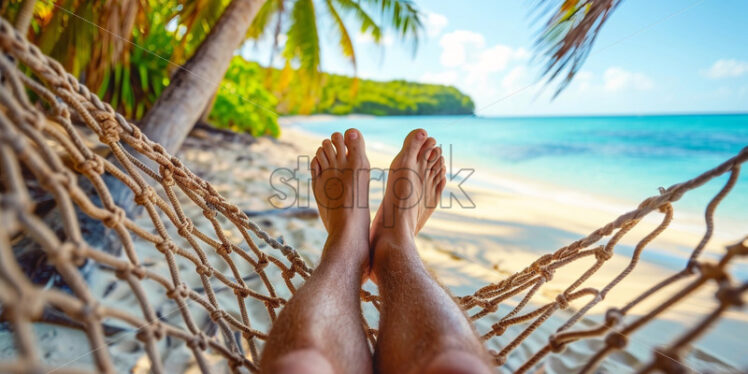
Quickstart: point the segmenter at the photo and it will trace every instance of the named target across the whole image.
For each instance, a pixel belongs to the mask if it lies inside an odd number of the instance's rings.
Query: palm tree
[[[259,0],[233,0],[223,13],[189,61],[175,73],[170,84],[141,122],[141,128],[148,137],[162,144],[170,152],[175,152],[212,99],[213,95],[228,67],[234,50],[244,41],[246,36],[260,38],[268,28],[273,28],[276,46],[286,15],[290,23],[285,32],[287,39],[282,53],[288,64],[292,60],[298,61],[302,72],[314,79],[320,71],[320,44],[317,21],[319,15],[316,10],[318,4],[313,0],[268,0],[261,4]],[[421,27],[420,13],[411,0],[325,0],[321,3],[328,11],[340,33],[340,46],[343,53],[355,65],[355,53],[351,37],[340,11],[345,10],[358,20],[361,32],[370,33],[376,41],[380,40],[383,27],[393,27],[401,37],[413,36],[415,40]],[[385,26],[374,21],[370,14],[372,9],[379,10],[383,20],[389,23]],[[270,21],[275,18],[275,25]]]

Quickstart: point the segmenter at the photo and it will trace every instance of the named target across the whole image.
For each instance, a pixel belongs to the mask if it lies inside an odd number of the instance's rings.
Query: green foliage
[[[273,95],[278,99],[274,109],[278,114],[304,114],[321,113],[339,115],[352,114],[387,115],[427,115],[450,114],[473,114],[474,104],[470,97],[462,93],[456,88],[449,86],[408,82],[400,80],[384,82],[354,78],[331,74],[321,74],[321,88],[310,105],[306,88],[301,84],[288,84],[288,82],[298,82],[301,72],[288,69],[279,70],[262,68],[259,64],[236,57],[232,62],[230,72],[241,72],[240,75],[227,74],[226,79],[242,83],[237,79],[242,79],[253,82],[259,82],[264,78],[269,84]],[[245,102],[246,110],[265,111],[257,105]],[[263,108],[270,108],[273,104],[267,103]]]
[[[377,115],[427,115],[450,114],[473,114],[474,104],[470,97],[451,86],[416,83],[399,80],[383,82],[368,80],[361,80],[354,84],[354,78],[337,75],[328,75],[322,89],[322,94],[316,109],[316,113],[343,114],[352,114],[350,113]],[[351,87],[358,85],[357,92],[353,92]]]
[[[215,102],[209,116],[209,122],[218,127],[229,128],[235,131],[248,132],[255,136],[268,135],[276,137],[280,135],[280,130],[273,109],[277,101],[263,86],[260,79],[262,73],[258,65],[246,63],[241,57],[234,57],[217,93]]]
[[[319,88],[321,67],[320,63],[321,45],[319,37],[320,33],[318,25],[331,24],[339,38],[340,52],[351,61],[352,65],[356,69],[356,55],[349,28],[351,24],[357,25],[361,34],[369,35],[379,44],[383,30],[390,30],[398,37],[403,40],[409,39],[413,40],[414,52],[422,28],[421,13],[412,0],[267,0],[258,12],[247,34],[248,38],[259,39],[271,29],[276,47],[280,33],[285,33],[286,39],[282,54],[288,65],[299,66],[298,79],[307,81],[305,85],[308,95],[316,95]],[[329,22],[318,22],[327,17]],[[275,47],[269,54],[274,57]],[[374,16],[379,16],[379,22],[375,21]]]

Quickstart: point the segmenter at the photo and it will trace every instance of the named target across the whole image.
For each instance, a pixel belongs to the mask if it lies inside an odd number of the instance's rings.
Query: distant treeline
[[[427,115],[450,114],[473,114],[474,104],[470,97],[451,86],[417,83],[400,80],[382,82],[365,79],[358,79],[340,75],[324,74],[322,78],[323,83],[320,92],[319,101],[313,110],[314,113],[323,113],[340,115],[355,113],[381,116],[390,115]]]
[[[256,135],[279,135],[279,129],[273,112],[283,115],[308,114],[364,114],[381,116],[398,115],[473,114],[474,104],[471,98],[452,86],[417,83],[400,80],[382,82],[324,73],[320,74],[316,83],[306,79],[289,67],[283,69],[265,68],[254,62],[249,62],[240,57],[235,57],[219,89],[209,120],[215,125],[250,132]]]

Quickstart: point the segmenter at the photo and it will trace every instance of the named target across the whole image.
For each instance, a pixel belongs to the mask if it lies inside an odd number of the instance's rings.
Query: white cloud
[[[420,77],[420,81],[428,83],[440,84],[447,85],[453,85],[457,82],[458,78],[458,72],[453,70],[443,71],[444,72],[434,73],[426,72]]]
[[[573,79],[572,84],[576,83],[579,91],[582,92],[587,92],[593,88],[593,80],[594,74],[588,71],[578,71]]]
[[[714,79],[733,77],[738,77],[748,73],[748,61],[741,61],[733,59],[719,59],[708,69],[703,73],[708,77]]]
[[[440,40],[440,44],[442,48],[442,52],[440,60],[443,66],[448,67],[456,67],[466,62],[467,58],[468,50],[481,49],[485,46],[485,39],[481,34],[465,30],[458,30],[444,35]]]
[[[515,50],[508,46],[502,45],[496,45],[481,51],[477,60],[474,64],[468,64],[467,71],[491,73],[504,70],[510,62],[525,59],[528,54],[526,50],[521,48]]]
[[[508,92],[514,92],[519,90],[523,88],[529,84],[528,81],[529,76],[527,67],[520,65],[515,67],[506,74],[502,80],[501,84],[503,89]]]
[[[648,90],[654,87],[654,82],[645,74],[627,71],[619,67],[609,67],[604,73],[603,77],[604,83],[603,87],[605,91],[614,92],[630,89],[641,90]]]
[[[427,12],[424,22],[424,26],[429,37],[435,37],[439,35],[448,24],[448,20],[446,16],[436,13],[431,12]]]

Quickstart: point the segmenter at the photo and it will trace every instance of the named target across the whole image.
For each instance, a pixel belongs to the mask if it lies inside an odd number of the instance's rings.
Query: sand
[[[480,287],[503,279],[522,268],[541,255],[549,253],[583,236],[637,205],[599,197],[593,197],[519,178],[482,173],[481,178],[487,178],[502,188],[489,190],[466,182],[463,186],[476,205],[471,209],[462,209],[455,205],[437,210],[417,239],[417,245],[425,263],[452,293],[459,296],[470,294]],[[301,159],[300,177],[309,178],[303,155],[313,155],[322,138],[287,126],[280,140],[262,138],[250,145],[239,143],[210,144],[190,138],[178,156],[197,174],[210,182],[229,200],[243,209],[258,211],[279,207],[270,180],[277,186],[277,168],[297,169]],[[677,214],[672,227],[648,246],[660,254],[643,263],[576,326],[583,327],[599,322],[608,307],[625,303],[656,282],[674,272],[673,262],[684,258],[703,235],[703,219],[694,214]],[[604,372],[629,372],[652,358],[651,350],[676,338],[714,306],[713,288],[689,298],[666,313],[659,320],[633,335],[626,350],[610,356],[602,365]],[[748,334],[748,314],[734,309],[697,344],[684,363],[695,371],[740,372],[748,368],[744,339]],[[91,367],[91,357],[85,337],[79,330],[38,323],[35,327],[41,355],[48,364],[69,367]],[[313,265],[318,261],[327,234],[318,218],[310,219],[266,215],[255,220],[274,237],[280,238],[294,247]],[[600,286],[614,277],[628,263],[628,256],[637,241],[658,224],[659,214],[653,214],[622,240],[612,260],[585,285]],[[111,352],[119,371],[146,372],[149,366],[142,345],[132,339],[132,333],[120,333],[109,338]],[[581,368],[586,358],[603,345],[600,339],[593,339],[571,344],[561,355],[551,355],[540,370],[553,373],[572,372]],[[115,278],[110,272],[100,271],[92,282],[93,291],[105,304],[141,315],[131,291],[124,285],[111,286]],[[501,371],[509,372],[546,343],[549,335],[570,315],[562,311],[552,318],[513,353]],[[159,344],[168,372],[197,372],[194,360],[181,342],[165,338]],[[533,302],[539,304],[550,301],[591,263],[579,262],[560,270]],[[149,303],[170,323],[181,325],[179,313],[160,287],[149,287]],[[707,250],[709,256],[719,254],[726,244],[740,238],[739,228],[728,225],[718,226],[718,233]],[[138,255],[153,271],[168,274],[161,255],[146,243],[137,243]],[[14,356],[14,349],[7,330],[0,333],[0,360]],[[372,167],[386,168],[394,154],[369,150]],[[253,327],[266,330],[268,322],[260,305],[249,305],[253,318]],[[510,327],[502,337],[491,342],[489,348],[496,349],[509,342],[524,326]],[[179,263],[185,282],[199,288],[200,282],[189,263]],[[236,301],[231,292],[219,293],[219,303],[233,314]],[[499,318],[490,316],[477,322],[478,332],[486,332]],[[372,183],[373,212],[381,199],[381,183]],[[659,298],[654,298],[633,310],[634,318],[658,303]],[[199,226],[201,211],[185,205],[190,215]],[[199,308],[191,308],[198,323],[209,320]],[[303,196],[295,205],[315,207],[313,199]],[[501,307],[498,314],[505,313],[520,300],[512,300]],[[210,356],[217,373],[227,371],[224,365]],[[375,327],[377,315],[367,306],[367,318]],[[448,185],[447,193],[460,194],[456,186]],[[571,304],[572,308],[583,306],[583,300]]]

